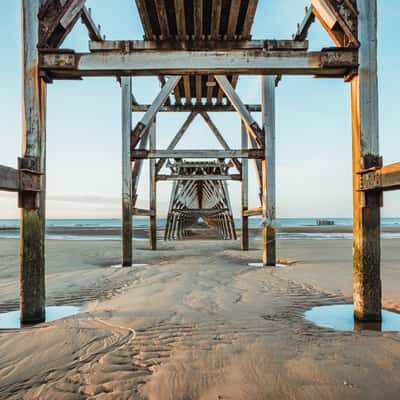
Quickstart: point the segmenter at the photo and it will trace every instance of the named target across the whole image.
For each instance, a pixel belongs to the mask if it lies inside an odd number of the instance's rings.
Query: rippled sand
[[[339,304],[351,301],[351,241],[297,241],[279,242],[279,254],[282,259],[297,260],[291,267],[275,269],[251,268],[246,263],[260,260],[259,248],[244,253],[239,250],[239,242],[197,241],[161,243],[158,252],[146,251],[146,242],[135,242],[136,262],[150,265],[136,268],[113,269],[108,266],[119,262],[120,243],[116,242],[48,242],[47,288],[49,305],[65,304],[84,305],[84,312],[76,317],[18,331],[4,331],[0,333],[0,399],[160,399],[164,400],[221,399],[399,399],[400,336],[396,333],[360,332],[339,332],[318,328],[304,321],[302,312],[316,305]],[[15,309],[18,296],[18,241],[0,239],[0,307],[2,311]],[[383,278],[385,306],[400,312],[400,239],[383,241]]]

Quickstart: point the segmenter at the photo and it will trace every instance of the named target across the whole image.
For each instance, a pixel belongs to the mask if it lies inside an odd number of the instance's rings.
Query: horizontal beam
[[[133,208],[132,213],[135,216],[154,216],[155,214],[153,210],[142,209],[138,208]]]
[[[211,181],[221,181],[232,180],[241,181],[241,174],[219,175],[179,175],[173,174],[171,175],[158,175],[157,178],[158,181],[174,181],[178,180],[185,181],[202,181],[206,180]]]
[[[208,104],[204,105],[170,105],[161,107],[157,112],[194,112],[198,113],[203,112],[236,112],[235,108],[231,105],[212,105]],[[149,109],[151,105],[147,104],[132,104],[132,111],[137,112],[145,112]],[[251,112],[261,112],[261,105],[253,104],[246,104],[245,107]]]
[[[386,166],[369,171],[361,172],[361,191],[367,191],[372,190],[377,191],[385,191],[400,190],[400,163],[395,163]]]
[[[224,213],[229,213],[231,209],[226,208],[216,209],[217,208],[201,209],[183,209],[173,208],[171,211],[173,212],[185,214],[206,215],[210,215]]]
[[[0,165],[0,191],[21,192],[40,192],[40,175],[28,170],[19,170],[9,167]]]
[[[248,217],[257,216],[262,215],[262,207],[257,207],[259,208],[255,208],[246,210],[243,211],[243,216]]]
[[[282,74],[297,75],[338,76],[342,77],[358,66],[358,51],[351,49],[341,49],[333,48],[317,52],[295,51],[275,51],[243,50],[219,51],[174,51],[150,52],[136,51],[127,53],[120,51],[113,52],[77,53],[72,51],[60,50],[41,51],[40,68],[48,73],[55,79],[79,79],[85,76],[141,76],[164,75],[183,75],[198,74],[217,75],[221,74],[270,75]]]
[[[124,40],[120,41],[90,41],[89,46],[90,52],[122,51],[126,52],[139,51],[157,51],[180,50],[189,50],[193,51],[206,50],[247,50],[251,49],[256,50],[277,51],[282,50],[303,51],[308,49],[308,41],[280,40],[244,40],[240,41],[236,40],[193,40],[189,41],[167,40],[158,41],[140,40]]]
[[[135,150],[131,152],[132,156],[132,160],[139,159],[169,159],[167,158],[176,159],[186,159],[190,158],[199,159],[215,159],[238,158],[261,159],[264,157],[264,151],[257,149],[250,149],[248,150],[150,150],[152,151],[144,150]]]

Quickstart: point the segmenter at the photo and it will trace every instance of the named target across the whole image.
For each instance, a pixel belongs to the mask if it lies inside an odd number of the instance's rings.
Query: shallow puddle
[[[80,312],[80,308],[75,306],[50,306],[46,308],[46,322],[48,322],[72,316],[77,314]],[[33,325],[21,325],[20,318],[20,310],[8,312],[0,314],[0,329],[16,329],[29,326],[35,326]]]
[[[304,315],[305,319],[320,327],[333,329],[340,331],[351,331],[372,330],[386,332],[400,331],[400,314],[392,312],[386,310],[382,310],[382,323],[362,323],[354,320],[354,309],[352,304],[347,304],[345,305],[335,305],[315,307],[308,311]]]

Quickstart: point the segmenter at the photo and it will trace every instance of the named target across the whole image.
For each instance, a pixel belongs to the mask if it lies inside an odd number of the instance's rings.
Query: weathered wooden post
[[[380,266],[380,216],[381,196],[379,192],[369,191],[364,193],[359,191],[360,187],[360,170],[380,166],[379,148],[378,88],[377,69],[377,0],[358,0],[359,19],[358,24],[359,40],[361,44],[359,52],[359,73],[351,80],[352,108],[353,155],[353,295],[355,319],[362,321],[381,321],[381,289]]]
[[[19,205],[21,209],[20,278],[20,301],[21,323],[37,323],[45,320],[45,177],[46,120],[46,83],[40,78],[39,69],[39,54],[38,50],[39,36],[39,21],[38,17],[40,4],[40,0],[22,0],[23,71],[22,158],[19,167],[32,170],[41,174],[41,190],[39,194],[31,192],[21,192],[19,196]]]
[[[131,142],[130,142],[132,126],[132,81],[131,77],[122,77],[121,80],[122,102],[122,266],[132,266],[132,185],[131,152]]]
[[[248,221],[248,217],[244,215],[248,208],[248,159],[242,158],[242,170],[241,193],[241,244],[242,250],[249,250],[249,240]],[[241,146],[243,150],[248,150],[248,136],[246,128],[243,122],[241,124]]]
[[[263,234],[263,251],[262,259],[264,265],[272,266],[276,265],[276,241],[275,222],[276,212],[275,208],[276,188],[275,163],[275,76],[261,76],[262,110],[262,115],[263,127],[265,134],[265,158],[262,162],[262,187],[263,191],[262,202]]]
[[[151,250],[156,250],[157,246],[157,220],[156,197],[157,192],[156,169],[156,159],[150,159],[150,169],[149,167],[150,176],[150,223],[149,242]],[[156,122],[155,118],[152,124],[151,124],[149,136],[149,146],[150,150],[156,150]]]

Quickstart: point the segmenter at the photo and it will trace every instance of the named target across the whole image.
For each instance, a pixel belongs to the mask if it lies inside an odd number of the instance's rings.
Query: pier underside
[[[188,235],[190,228],[201,227],[206,226],[215,230],[219,239],[229,240],[236,239],[236,233],[229,195],[226,182],[221,179],[226,176],[231,165],[221,161],[199,162],[178,161],[169,164],[172,174],[177,176],[176,181],[173,186],[165,233],[165,240],[182,239]]]

